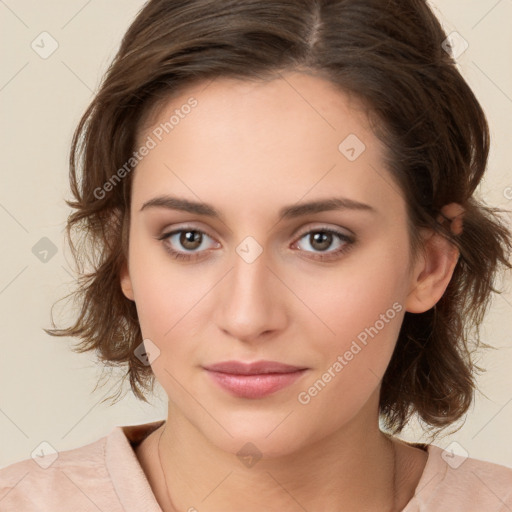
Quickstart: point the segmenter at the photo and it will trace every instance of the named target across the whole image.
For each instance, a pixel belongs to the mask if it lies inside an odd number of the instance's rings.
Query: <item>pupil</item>
[[[322,250],[328,249],[331,244],[332,238],[332,234],[330,233],[322,232],[318,232],[314,234],[313,235],[313,239],[314,243],[312,244],[315,248],[315,244],[319,243],[321,245],[316,247],[317,249]]]
[[[188,249],[195,249],[200,246],[201,240],[201,233],[194,231],[186,231],[181,234],[180,238],[180,242],[182,246]],[[200,243],[195,243],[198,242]]]

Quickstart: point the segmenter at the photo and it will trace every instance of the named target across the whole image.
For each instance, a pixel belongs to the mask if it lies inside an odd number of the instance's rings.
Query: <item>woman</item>
[[[99,91],[77,128],[72,146],[69,233],[81,236],[73,248],[80,269],[93,265],[76,292],[82,308],[74,326],[47,332],[81,338],[80,350],[96,350],[107,364],[127,364],[131,388],[141,400],[157,379],[170,398],[166,421],[117,428],[96,443],[61,453],[57,460],[23,461],[1,471],[2,506],[10,510],[66,509],[80,505],[86,510],[239,511],[374,511],[505,510],[512,507],[512,469],[444,451],[432,444],[405,443],[396,437],[415,413],[435,435],[461,418],[472,404],[476,368],[468,352],[470,334],[482,320],[499,266],[507,266],[512,237],[494,211],[483,206],[473,195],[485,171],[490,137],[484,113],[446,50],[446,36],[425,1],[373,1],[154,0],[147,3],[129,29]]]

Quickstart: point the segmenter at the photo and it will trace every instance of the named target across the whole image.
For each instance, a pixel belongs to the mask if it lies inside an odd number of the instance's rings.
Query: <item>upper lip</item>
[[[305,369],[305,367],[299,367],[272,361],[263,360],[250,363],[246,363],[239,361],[228,361],[216,363],[205,367],[207,370],[230,374],[247,375],[251,375],[271,373],[290,373]]]

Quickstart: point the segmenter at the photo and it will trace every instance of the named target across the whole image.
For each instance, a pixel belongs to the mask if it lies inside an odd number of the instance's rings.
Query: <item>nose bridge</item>
[[[284,315],[275,290],[275,277],[268,267],[269,261],[266,251],[253,240],[244,240],[236,249],[233,259],[233,267],[225,283],[222,295],[222,302],[217,309],[220,314],[218,318],[218,326],[235,337],[241,339],[252,339],[264,332],[274,330],[281,326]]]
[[[268,289],[269,273],[267,266],[268,262],[267,254],[262,251],[257,255],[256,249],[247,244],[241,243],[236,250],[236,254],[233,259],[234,268],[231,277],[232,294],[237,296],[241,299],[251,297],[255,298],[266,288]]]

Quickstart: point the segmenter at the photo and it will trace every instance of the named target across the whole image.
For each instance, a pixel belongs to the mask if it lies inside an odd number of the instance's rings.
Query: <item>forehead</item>
[[[384,168],[383,146],[370,129],[366,109],[356,98],[343,92],[328,80],[302,73],[289,73],[268,81],[252,81],[223,78],[196,84],[158,105],[148,117],[138,136],[138,147],[151,139],[155,145],[137,166],[134,184],[134,200],[140,203],[156,192],[180,193],[194,200],[203,196],[210,203],[228,203],[235,198],[247,208],[252,206],[258,210],[273,203],[288,204],[295,202],[307,194],[317,196],[332,196],[335,191],[354,200],[384,202],[397,195],[398,189]]]
[[[138,126],[138,139],[142,137],[159,124],[169,120],[172,114],[186,106],[192,97],[197,99],[200,109],[194,108],[195,118],[199,109],[206,115],[214,110],[221,109],[225,117],[236,112],[247,119],[261,111],[261,102],[265,103],[266,109],[273,109],[276,115],[282,110],[306,120],[313,115],[327,127],[335,131],[342,131],[346,125],[347,120],[351,119],[364,126],[364,130],[369,130],[367,116],[368,108],[356,95],[342,89],[327,79],[308,71],[288,71],[264,80],[223,77],[197,81],[190,85],[183,85],[163,96],[146,111]],[[268,119],[276,121],[275,115]]]

